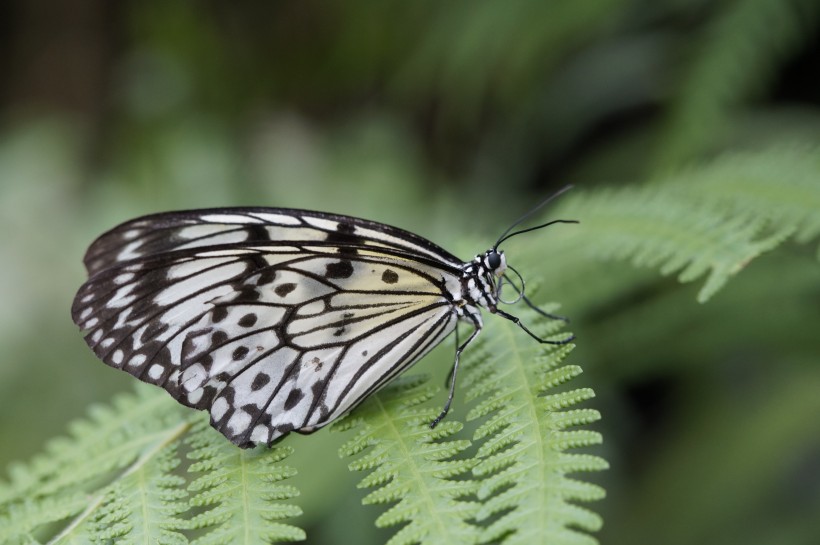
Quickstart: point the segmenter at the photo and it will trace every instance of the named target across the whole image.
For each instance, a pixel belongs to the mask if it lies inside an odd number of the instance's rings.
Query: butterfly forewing
[[[356,218],[284,209],[232,209],[160,214],[131,221],[101,236],[89,249],[85,262],[91,276],[78,292],[72,310],[74,321],[84,329],[87,343],[104,362],[166,389],[181,403],[210,411],[213,425],[235,443],[244,446],[273,441],[290,431],[310,432],[332,421],[421,357],[456,327],[453,294],[460,293],[460,261],[441,248],[412,233]]]
[[[123,224],[99,237],[88,250],[84,260],[90,275],[116,264],[172,251],[200,248],[234,247],[256,243],[282,246],[287,243],[328,245],[340,248],[364,246],[394,250],[412,255],[420,259],[455,268],[460,267],[460,260],[435,244],[413,233],[371,221],[345,216],[289,209],[253,208],[235,208],[157,214],[136,219]]]

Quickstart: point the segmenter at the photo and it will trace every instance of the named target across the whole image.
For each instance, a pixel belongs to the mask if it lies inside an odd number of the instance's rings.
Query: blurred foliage
[[[815,147],[820,141],[820,94],[814,78],[820,58],[818,0],[509,1],[200,2],[178,0],[105,3],[100,0],[12,1],[0,8],[3,88],[0,96],[0,340],[4,355],[0,370],[0,462],[29,458],[91,403],[106,401],[134,381],[96,361],[71,323],[67,309],[84,276],[79,258],[95,235],[125,219],[157,210],[250,204],[310,208],[361,216],[413,230],[466,257],[485,248],[522,210],[569,181],[580,187],[549,215],[568,214],[582,222],[511,240],[506,249],[541,300],[560,300],[580,341],[572,359],[587,370],[583,380],[598,393],[604,447],[593,450],[609,459],[613,469],[592,479],[607,488],[608,499],[595,505],[606,523],[597,536],[602,543],[813,544],[820,532],[820,435],[817,431],[820,297],[816,251],[817,193],[820,177]],[[324,432],[286,440],[302,455],[286,460],[298,473],[300,525],[313,543],[379,543],[391,535],[372,528],[380,510],[358,505],[365,494],[351,492],[355,478],[334,454],[341,436]],[[719,284],[681,284],[644,267],[661,265],[616,240],[626,227],[653,237],[656,249],[666,248],[669,274],[693,265],[674,260],[675,248],[706,240],[715,251],[693,273],[713,275],[724,262],[723,288],[704,304],[697,304]],[[445,346],[418,365],[443,381],[451,351]],[[745,214],[736,230],[708,227],[714,211]],[[671,183],[678,196],[663,203],[647,197]],[[600,213],[610,199],[622,203],[618,218]],[[749,251],[732,255],[740,242]]]

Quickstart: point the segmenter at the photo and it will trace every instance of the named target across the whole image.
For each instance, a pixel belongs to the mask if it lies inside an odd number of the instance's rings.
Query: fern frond
[[[191,529],[203,529],[208,531],[192,542],[198,545],[268,543],[276,541],[296,541],[305,539],[304,531],[281,520],[302,514],[300,508],[285,501],[298,495],[297,488],[280,483],[295,474],[295,470],[279,463],[293,452],[291,448],[279,446],[252,450],[238,449],[209,427],[206,420],[200,419],[186,441],[192,449],[188,456],[193,462],[188,471],[200,475],[188,486],[192,496],[190,503],[194,509],[205,509],[190,520],[189,525]]]
[[[545,242],[550,255],[558,260],[557,266],[544,266],[543,262],[537,263],[541,283],[545,286],[559,285],[571,290],[576,278],[600,277],[601,260],[627,260],[638,266],[658,268],[665,275],[677,273],[680,281],[689,282],[706,275],[706,280],[698,295],[699,302],[705,302],[731,278],[759,256],[775,248],[791,236],[804,243],[820,235],[820,152],[813,148],[774,148],[762,152],[726,154],[705,165],[666,177],[654,184],[577,194],[568,197],[557,215],[580,220],[580,225],[555,231]],[[531,261],[531,268],[535,268],[534,258],[544,259],[519,250]]]
[[[717,144],[729,125],[728,120],[734,111],[743,101],[760,92],[776,73],[778,66],[801,42],[811,38],[816,30],[820,10],[815,0],[736,0],[725,4],[700,39],[691,40],[698,47],[698,51],[682,83],[663,137],[657,140],[663,144],[655,161],[657,170],[661,172],[678,166]]]
[[[108,488],[98,509],[94,512],[90,522],[92,539],[98,543],[154,543],[162,545],[181,545],[188,542],[181,532],[184,523],[178,516],[188,509],[184,478],[173,473],[179,465],[178,444],[175,442],[161,447],[158,453],[147,453],[141,457],[149,461],[144,464],[137,464],[124,477],[117,480]]]
[[[197,543],[260,543],[304,539],[304,532],[281,521],[301,513],[298,507],[282,502],[298,494],[295,488],[280,483],[294,471],[277,463],[291,453],[282,447],[261,451],[243,451],[228,443],[202,420],[202,414],[181,407],[163,391],[140,386],[136,395],[119,396],[111,407],[96,407],[88,419],[71,424],[72,436],[52,441],[44,452],[27,465],[17,465],[10,473],[10,482],[0,486],[0,543],[25,543],[46,540],[50,543],[151,543],[174,545],[188,543],[187,531],[193,532]],[[183,471],[179,452],[188,446],[193,449],[188,456],[197,461]]]
[[[450,439],[462,427],[461,423],[449,419],[442,422],[433,430],[428,425],[438,413],[437,409],[421,406],[439,390],[423,384],[426,379],[416,376],[399,380],[370,398],[353,414],[333,427],[337,430],[357,430],[356,436],[345,443],[340,450],[341,457],[357,457],[349,466],[351,470],[370,472],[358,486],[375,489],[362,500],[366,504],[398,502],[377,518],[376,526],[386,527],[407,524],[389,540],[390,545],[421,544],[467,544],[477,542],[479,535],[476,527],[466,522],[476,513],[477,503],[464,499],[475,492],[475,482],[458,478],[470,472],[473,460],[457,458],[471,443],[467,440]]]
[[[56,497],[34,499],[22,498],[16,502],[11,502],[5,507],[3,516],[0,516],[0,543],[11,545],[21,543],[30,543],[32,538],[38,528],[62,521],[82,511],[87,504],[87,498],[82,493],[69,494]]]
[[[705,168],[686,171],[666,178],[663,183],[677,192],[696,196],[703,202],[709,200],[725,210],[724,214],[744,217],[749,221],[755,218],[764,219],[770,226],[769,231],[777,230],[792,231],[798,242],[805,243],[817,238],[820,233],[820,148],[815,146],[789,147],[781,146],[758,152],[742,152],[724,155]]]
[[[576,366],[560,366],[563,359],[572,349],[572,345],[553,347],[545,351],[509,321],[497,320],[481,339],[481,355],[478,361],[469,361],[465,368],[463,384],[469,398],[478,401],[466,418],[481,422],[473,437],[480,445],[473,473],[481,482],[476,494],[483,503],[476,514],[477,522],[486,526],[482,539],[501,539],[506,544],[552,543],[557,544],[596,543],[586,532],[598,531],[602,523],[598,515],[575,504],[602,498],[605,492],[599,486],[571,478],[566,474],[607,469],[607,463],[597,456],[567,451],[601,442],[600,433],[577,428],[599,420],[599,412],[585,408],[570,408],[595,396],[589,388],[557,392],[557,387],[577,376],[582,371]],[[518,316],[540,335],[555,333],[557,322],[547,323],[528,310]]]
[[[88,419],[72,423],[69,437],[52,440],[43,452],[27,464],[14,466],[10,471],[10,482],[0,485],[0,542],[28,539],[32,536],[54,536],[53,541],[69,541],[75,533],[89,533],[88,523],[110,504],[113,497],[108,494],[120,483],[138,477],[146,465],[156,469],[160,479],[164,475],[159,466],[152,465],[163,448],[177,439],[189,428],[183,413],[170,398],[149,388],[139,388],[137,394],[116,397],[112,407],[97,407],[92,409]]]

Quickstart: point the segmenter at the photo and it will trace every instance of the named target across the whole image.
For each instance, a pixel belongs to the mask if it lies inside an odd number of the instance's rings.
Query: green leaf
[[[48,444],[44,453],[35,457],[28,464],[14,466],[10,471],[10,482],[0,485],[0,542],[26,539],[31,535],[50,535],[55,543],[70,539],[77,533],[89,532],[87,525],[104,509],[109,509],[118,498],[113,491],[123,483],[131,483],[149,470],[155,479],[166,480],[172,461],[166,457],[162,463],[155,460],[166,446],[176,441],[187,431],[189,424],[183,417],[184,411],[165,394],[141,386],[136,395],[118,396],[111,407],[95,407],[90,412],[89,418],[72,423],[70,436],[53,440]],[[145,504],[135,505],[132,512],[142,512]],[[58,532],[53,532],[53,522],[62,522]],[[149,501],[144,497],[134,497],[134,502]]]
[[[602,458],[591,454],[570,452],[575,449],[601,443],[601,434],[582,427],[599,419],[599,413],[593,409],[573,407],[595,396],[589,388],[567,390],[558,388],[581,373],[580,366],[560,364],[574,346],[570,344],[544,349],[511,322],[496,319],[481,340],[481,359],[465,367],[464,385],[469,398],[479,401],[468,416],[468,420],[481,422],[473,436],[479,447],[473,474],[481,482],[477,494],[483,504],[476,517],[479,522],[488,521],[483,537],[504,538],[504,544],[559,543],[596,543],[586,532],[598,531],[602,523],[600,516],[576,504],[604,498],[602,487],[568,476],[573,473],[604,470],[609,466]],[[560,322],[545,322],[542,317],[530,311],[519,313],[520,318],[540,336],[550,335]]]
[[[356,429],[357,434],[340,448],[340,456],[357,458],[349,464],[350,469],[369,472],[358,486],[375,489],[362,500],[365,504],[397,502],[377,519],[376,526],[384,527],[406,524],[390,541],[391,545],[418,543],[432,544],[477,543],[478,529],[466,521],[476,513],[477,503],[464,498],[475,493],[475,483],[461,478],[470,471],[474,461],[458,456],[471,444],[468,440],[451,438],[463,427],[460,423],[449,419],[442,422],[433,430],[428,426],[440,409],[423,405],[434,396],[437,390],[425,384],[426,379],[417,376],[400,379],[367,400],[356,412],[333,427],[338,430]]]
[[[109,486],[98,509],[94,510],[90,524],[94,542],[123,544],[152,543],[167,545],[187,544],[187,540],[179,531],[184,525],[179,515],[188,509],[188,495],[184,489],[185,479],[173,473],[180,464],[176,442],[160,448],[159,453],[150,453],[144,457],[148,463],[136,465],[128,474],[117,480]]]
[[[539,283],[546,286],[561,286],[563,290],[588,291],[591,283],[599,290],[610,273],[601,261],[628,261],[637,266],[655,268],[665,275],[676,274],[681,282],[689,282],[705,276],[706,280],[698,295],[698,301],[705,302],[757,257],[775,248],[791,237],[803,243],[820,235],[820,151],[815,147],[776,147],[763,152],[726,154],[704,165],[667,176],[650,185],[636,185],[586,192],[582,190],[566,197],[559,210],[550,216],[579,219],[581,225],[556,227],[545,240],[543,254],[513,249],[520,241],[511,242],[507,250],[508,255],[519,255],[534,268],[537,264]],[[613,288],[623,290],[624,283],[635,283],[633,278],[621,278]],[[544,254],[556,258],[556,264],[543,264]]]
[[[0,485],[0,543],[29,543],[33,540],[51,543],[155,543],[169,545],[187,544],[191,535],[197,543],[260,543],[304,539],[304,531],[282,521],[300,514],[299,508],[283,501],[298,494],[297,489],[279,482],[294,475],[291,469],[278,463],[290,454],[290,449],[279,447],[270,450],[242,451],[207,426],[202,414],[183,408],[161,390],[140,385],[136,395],[117,396],[111,407],[95,407],[89,418],[73,423],[71,436],[51,441],[45,452],[26,464],[12,467],[9,482]],[[190,447],[189,457],[197,462],[182,468],[180,452]]]
[[[194,529],[208,529],[207,533],[192,542],[198,545],[270,543],[276,541],[296,541],[305,539],[305,531],[282,521],[301,514],[301,509],[284,501],[299,495],[295,487],[280,483],[296,474],[293,469],[279,463],[293,453],[291,448],[285,447],[259,448],[252,450],[242,450],[231,444],[207,425],[205,420],[201,420],[187,440],[192,449],[188,457],[194,461],[188,471],[199,476],[187,487],[192,494],[191,507],[205,510],[191,519],[190,527]]]

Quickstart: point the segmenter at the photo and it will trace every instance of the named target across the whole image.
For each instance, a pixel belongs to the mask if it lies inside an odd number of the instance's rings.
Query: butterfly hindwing
[[[341,216],[292,216],[292,211],[245,209],[157,215],[128,223],[102,236],[89,250],[86,263],[92,276],[78,292],[72,311],[75,322],[85,330],[87,343],[104,362],[162,387],[182,403],[210,411],[213,426],[241,446],[270,442],[290,431],[310,432],[335,419],[426,353],[456,327],[450,292],[460,288],[447,253],[421,238],[385,226]]]

